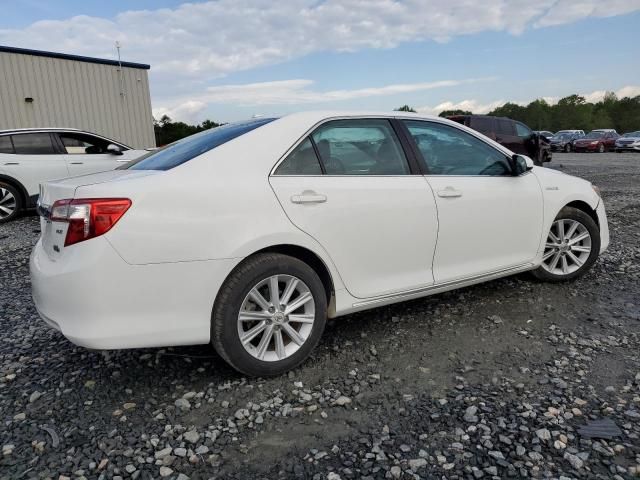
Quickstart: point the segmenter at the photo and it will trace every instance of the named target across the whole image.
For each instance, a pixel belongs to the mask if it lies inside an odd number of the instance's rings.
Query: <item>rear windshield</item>
[[[195,134],[167,145],[146,155],[127,165],[126,169],[141,170],[168,170],[184,163],[231,140],[273,121],[276,118],[261,118],[247,121],[227,124]]]

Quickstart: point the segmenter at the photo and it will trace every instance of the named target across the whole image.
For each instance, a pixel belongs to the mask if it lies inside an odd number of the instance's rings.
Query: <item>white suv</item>
[[[75,129],[44,128],[33,129],[0,130],[0,224],[12,220],[25,208],[35,207],[40,183],[50,180],[111,170],[148,152],[144,150],[135,150],[123,144],[98,135]]]

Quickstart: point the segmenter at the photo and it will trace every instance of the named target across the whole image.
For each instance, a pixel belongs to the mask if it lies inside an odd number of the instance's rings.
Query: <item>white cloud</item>
[[[433,115],[437,115],[443,111],[457,109],[469,111],[475,114],[485,114],[507,103],[505,100],[497,100],[489,102],[482,102],[475,99],[467,99],[458,102],[448,101],[443,102],[433,107],[428,106],[420,107],[416,109],[419,112]],[[618,98],[633,97],[640,95],[640,85],[629,85],[619,89],[614,92]],[[580,94],[588,103],[596,103],[602,100],[607,92],[604,90],[598,90],[588,93]],[[551,105],[555,104],[563,97],[559,96],[540,97]],[[509,101],[512,103],[525,106],[536,98],[532,98],[528,100]]]
[[[441,103],[433,107],[424,106],[416,109],[419,112],[433,115],[437,115],[441,112],[447,110],[464,110],[479,114],[485,114],[507,102],[503,100],[499,100],[487,103],[483,103],[472,99],[470,100],[465,100],[457,102],[447,101]]]
[[[180,98],[175,98],[169,102],[169,106],[163,106],[153,109],[156,117],[166,114],[175,119],[193,120],[207,105],[218,104],[233,104],[239,106],[291,105],[314,104],[355,99],[417,92],[446,87],[453,87],[472,83],[495,80],[492,78],[481,78],[480,79],[446,80],[407,84],[393,84],[385,86],[325,91],[320,91],[313,88],[314,81],[306,79],[296,79],[246,84],[226,85],[210,87],[202,94],[190,95]]]
[[[487,0],[480,2],[472,0],[329,0],[288,0],[284,2],[273,2],[269,0],[219,0],[199,3],[185,3],[172,9],[126,11],[111,19],[82,15],[62,20],[42,20],[21,29],[0,29],[0,43],[30,48],[53,49],[64,52],[112,58],[114,54],[114,40],[122,42],[124,59],[151,63],[154,73],[162,73],[174,79],[178,76],[210,79],[233,72],[276,63],[320,51],[355,51],[367,48],[390,48],[404,42],[425,40],[446,41],[452,37],[486,31],[507,31],[518,34],[528,27],[562,24],[590,17],[612,16],[640,9],[640,0]]]
[[[615,16],[632,12],[640,8],[640,0],[611,0],[598,2],[589,0],[558,0],[556,4],[535,22],[534,27],[544,27],[560,25],[573,22],[584,18],[591,17],[602,18]]]

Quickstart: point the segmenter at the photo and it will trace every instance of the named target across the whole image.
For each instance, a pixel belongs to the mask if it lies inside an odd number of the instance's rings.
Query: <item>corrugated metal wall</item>
[[[155,141],[147,70],[122,66],[122,82],[125,95],[121,95],[120,71],[118,66],[5,52],[0,52],[0,129],[39,127],[73,127],[97,133],[137,148],[155,147]],[[33,97],[33,103],[26,102],[25,97]]]

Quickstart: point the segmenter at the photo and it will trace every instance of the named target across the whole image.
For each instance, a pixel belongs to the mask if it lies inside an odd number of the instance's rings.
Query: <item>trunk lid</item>
[[[75,198],[77,189],[82,187],[110,182],[117,182],[164,173],[159,171],[139,170],[113,170],[99,173],[79,176],[45,182],[40,185],[40,191],[38,201],[38,213],[40,217],[43,247],[50,259],[55,260],[62,256],[68,226],[66,222],[53,221],[49,218],[52,205],[58,200]]]

